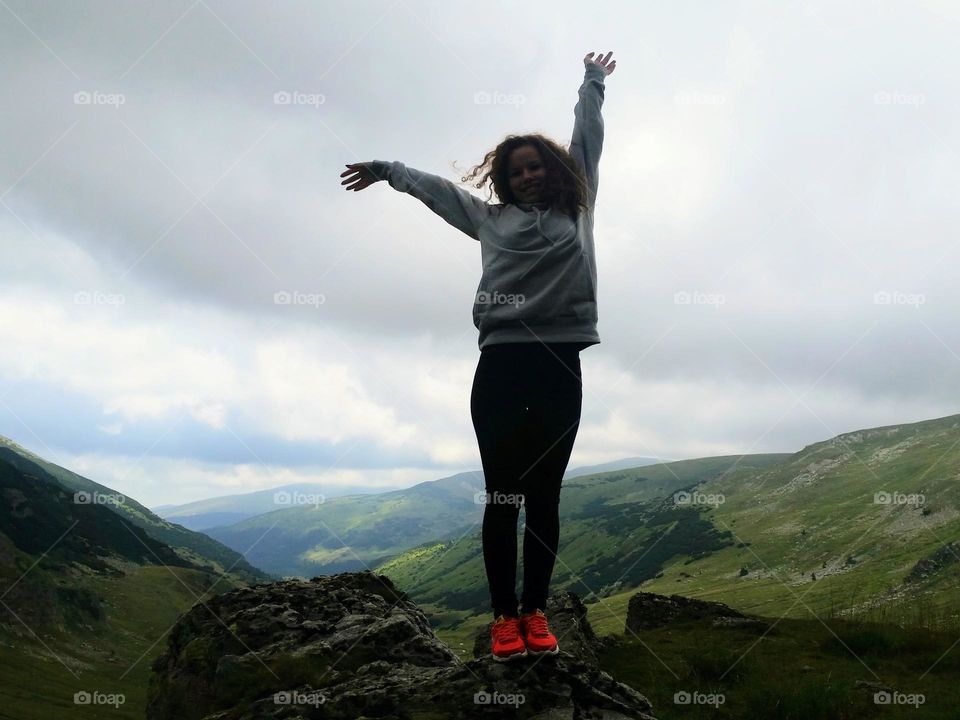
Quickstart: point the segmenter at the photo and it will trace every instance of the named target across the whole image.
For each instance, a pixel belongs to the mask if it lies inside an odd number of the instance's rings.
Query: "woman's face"
[[[528,203],[536,203],[542,200],[546,170],[535,147],[531,145],[526,145],[515,148],[510,154],[508,164],[508,177],[511,190],[519,202]]]

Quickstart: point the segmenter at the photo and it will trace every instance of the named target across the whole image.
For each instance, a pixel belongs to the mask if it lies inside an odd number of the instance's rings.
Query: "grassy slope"
[[[617,583],[634,585],[656,573],[673,554],[709,550],[723,542],[694,510],[680,509],[663,515],[651,505],[677,491],[731,472],[735,475],[751,475],[789,456],[783,454],[721,457],[682,461],[582,477],[566,482],[561,495],[561,526],[560,549],[551,589],[569,588],[585,598],[593,593],[603,596],[616,591]],[[488,596],[480,535],[482,516],[464,532],[445,541],[424,544],[376,567],[417,601],[461,611],[487,604]],[[664,534],[659,541],[650,538]],[[523,532],[519,523],[518,536]]]
[[[333,498],[317,505],[295,507],[264,514],[224,528],[214,528],[207,531],[232,548],[252,547],[247,554],[248,559],[258,566],[281,575],[313,575],[365,569],[421,543],[441,537],[483,515],[482,506],[474,502],[474,489],[469,487],[439,487],[432,483],[425,483],[415,487],[376,495]]]
[[[778,616],[805,617],[827,613],[834,607],[852,608],[884,598],[887,604],[901,605],[908,614],[918,600],[912,588],[901,583],[916,562],[960,535],[960,518],[957,479],[960,475],[960,417],[953,416],[921,423],[849,433],[804,449],[782,465],[747,480],[724,479],[702,486],[702,492],[725,494],[725,502],[708,513],[718,528],[728,530],[746,547],[730,547],[688,565],[679,559],[666,567],[663,577],[645,583],[642,589],[665,594],[676,593],[724,602],[745,611]],[[956,586],[936,579],[923,585],[925,603],[957,607]],[[875,491],[924,494],[924,506],[873,503]],[[742,566],[749,574],[740,577]]]
[[[121,504],[104,505],[146,531],[153,538],[172,547],[191,562],[208,566],[213,572],[222,572],[228,569],[240,579],[246,582],[262,582],[270,579],[269,575],[252,566],[237,552],[204,534],[192,531],[174,523],[167,522],[133,499],[126,496]],[[24,472],[47,476],[72,491],[84,491],[92,493],[117,494],[113,490],[50,462],[28,451],[7,438],[0,436],[0,457],[13,464]]]
[[[253,564],[278,574],[307,576],[370,568],[390,563],[391,570],[402,575],[405,553],[423,554],[425,546],[437,546],[444,537],[449,542],[480,527],[484,508],[473,499],[477,486],[453,478],[374,496],[337,497],[318,505],[278,510],[230,526],[211,529],[207,532],[233,548],[252,548],[247,557]],[[561,512],[565,515],[585,512],[605,503],[633,503],[658,496],[684,484],[692,485],[718,475],[738,460],[737,456],[671,462],[672,472],[660,465],[594,474],[565,481]],[[742,461],[745,466],[764,467],[786,455],[754,455]]]
[[[121,578],[91,577],[84,585],[104,598],[107,621],[89,627],[32,627],[39,639],[17,622],[11,622],[11,628],[0,633],[3,650],[0,654],[0,717],[21,720],[46,720],[52,717],[100,718],[105,717],[143,720],[146,704],[146,691],[151,664],[166,643],[166,634],[179,615],[199,599],[209,600],[211,593],[230,590],[235,584],[225,582],[215,588],[209,588],[212,579],[207,573],[181,568],[153,566],[136,569]],[[82,690],[125,694],[125,703],[118,708],[74,705],[74,693]]]
[[[617,647],[601,656],[601,668],[643,693],[652,701],[654,714],[661,720],[699,717],[722,718],[764,718],[768,720],[853,720],[859,718],[923,718],[933,720],[954,720],[960,700],[960,652],[945,653],[956,639],[956,632],[937,632],[835,619],[823,621],[790,619],[779,622],[774,631],[761,638],[761,633],[738,629],[714,629],[698,623],[675,624],[622,638]],[[882,683],[903,694],[922,694],[925,700],[919,708],[905,704],[880,706],[873,702],[874,690],[855,686],[857,680]],[[709,705],[685,705],[674,703],[675,692],[722,693],[724,702],[715,709]]]

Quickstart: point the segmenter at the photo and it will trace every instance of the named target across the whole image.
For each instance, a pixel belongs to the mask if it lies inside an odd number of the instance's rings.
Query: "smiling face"
[[[511,152],[508,163],[508,176],[510,188],[517,200],[524,203],[536,203],[542,201],[546,170],[541,161],[540,154],[533,145],[525,145],[516,148]]]

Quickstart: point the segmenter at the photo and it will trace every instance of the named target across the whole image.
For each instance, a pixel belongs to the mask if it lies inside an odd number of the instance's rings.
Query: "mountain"
[[[666,498],[723,476],[749,477],[783,461],[788,454],[759,454],[686,460],[579,477],[564,483],[560,498],[560,544],[551,587],[558,589],[575,589],[591,602],[653,578],[674,557],[704,556],[732,543],[729,533],[719,530],[695,508],[676,506]],[[457,533],[433,539],[371,568],[388,576],[418,602],[434,606],[436,616],[446,623],[459,616],[485,611],[490,601],[482,552],[482,505],[471,526]],[[523,521],[518,523],[518,548],[522,547]]]
[[[561,539],[551,587],[578,590],[589,602],[601,600],[613,611],[624,611],[628,597],[638,589],[719,600],[745,612],[809,617],[811,613],[896,612],[909,618],[956,613],[960,572],[960,414],[934,420],[849,432],[789,454],[683,461],[579,478],[566,484],[560,501]],[[488,601],[479,524],[473,530],[428,542],[371,568],[386,575],[419,602],[430,606],[436,622],[452,625],[486,608]],[[524,530],[518,525],[518,547]]]
[[[108,708],[111,718],[142,718],[145,710],[148,671],[160,639],[169,631],[179,614],[221,592],[246,586],[250,576],[267,577],[254,569],[236,573],[188,548],[169,546],[117,508],[132,501],[100,485],[93,497],[66,485],[39,464],[11,451],[7,445],[0,460],[0,678],[0,717],[27,720],[55,717],[102,717],[103,706],[83,705],[84,693],[112,697],[116,704]]]
[[[0,487],[3,499],[0,527],[7,549],[14,548],[32,557],[43,556],[49,567],[60,567],[71,564],[82,565],[95,572],[112,572],[110,561],[189,567],[193,566],[166,545],[157,541],[104,505],[79,502],[68,489],[34,466],[32,474],[5,459],[0,459]]]
[[[447,478],[421,483],[406,489],[370,495],[355,495],[324,500],[313,505],[301,505],[260,515],[230,526],[210,528],[207,532],[227,546],[244,551],[249,561],[276,575],[304,577],[360,569],[403,552],[409,548],[469,526],[484,507],[476,498],[483,490],[482,474],[465,472]]]
[[[258,582],[272,579],[269,575],[250,565],[241,554],[206,535],[164,520],[133,499],[57,465],[27,450],[8,438],[0,436],[0,460],[5,460],[24,472],[40,477],[54,480],[65,488],[80,494],[95,504],[102,498],[117,498],[118,502],[104,504],[106,508],[121,515],[131,523],[143,529],[148,536],[171,547],[180,555],[194,565],[203,565],[216,572],[229,572],[241,582]]]
[[[175,522],[190,529],[200,531],[215,527],[228,526],[253,517],[297,504],[297,497],[321,495],[327,500],[344,496],[381,494],[393,490],[363,486],[341,486],[318,483],[305,483],[281,486],[260,491],[216,497],[179,505],[163,505],[154,508],[154,512],[169,521]],[[662,462],[655,458],[638,457],[623,459],[599,465],[570,469],[565,473],[564,478],[571,478],[593,473],[641,466]]]
[[[336,498],[320,504],[275,511],[226,527],[211,528],[208,532],[226,545],[245,552],[249,561],[275,574],[304,577],[371,568],[423,546],[435,547],[446,539],[448,543],[463,535],[474,536],[482,522],[485,501],[482,472],[465,472],[401,490],[373,495]],[[674,478],[661,464],[644,467],[566,479],[561,497],[561,513],[578,508],[581,504],[619,495],[659,497],[658,493],[674,488]],[[723,471],[738,461],[738,456],[674,462],[686,484],[695,484]],[[757,456],[739,462],[747,467],[761,467],[781,456]]]
[[[631,457],[596,465],[588,466],[583,466],[567,470],[564,474],[564,480],[570,479],[587,475],[639,467],[663,463],[665,460],[660,458],[642,457]]]
[[[383,488],[372,488],[361,486],[341,486],[318,483],[303,483],[282,486],[254,492],[216,497],[179,505],[165,505],[154,508],[155,512],[166,520],[177,523],[192,530],[202,531],[213,527],[230,525],[252,517],[294,505],[305,496],[322,496],[327,499],[352,495],[362,495],[383,492]]]
[[[960,414],[938,419],[852,431],[806,447],[779,464],[748,477],[717,477],[696,489],[724,501],[704,511],[718,531],[729,531],[736,543],[707,557],[686,561],[679,558],[665,567],[661,577],[644,584],[644,589],[717,599],[745,611],[805,616],[833,611],[920,614],[956,612],[960,582],[960,483]]]

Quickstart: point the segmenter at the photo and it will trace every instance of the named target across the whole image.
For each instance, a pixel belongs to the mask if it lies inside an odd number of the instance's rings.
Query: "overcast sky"
[[[606,79],[605,136],[596,219],[600,344],[583,351],[584,413],[570,467],[641,455],[676,459],[736,453],[791,452],[839,433],[960,413],[960,326],[958,318],[960,107],[956,83],[960,7],[954,2],[485,2],[243,2],[216,0],[149,2],[51,2],[1,0],[0,144],[0,432],[51,460],[154,506],[305,481],[403,486],[481,467],[468,404],[479,351],[470,311],[481,271],[479,245],[385,182],[355,194],[339,185],[345,163],[391,159],[456,180],[509,133],[541,132],[568,144],[585,53],[613,51],[617,70]],[[297,303],[274,302],[283,293],[296,293]]]

